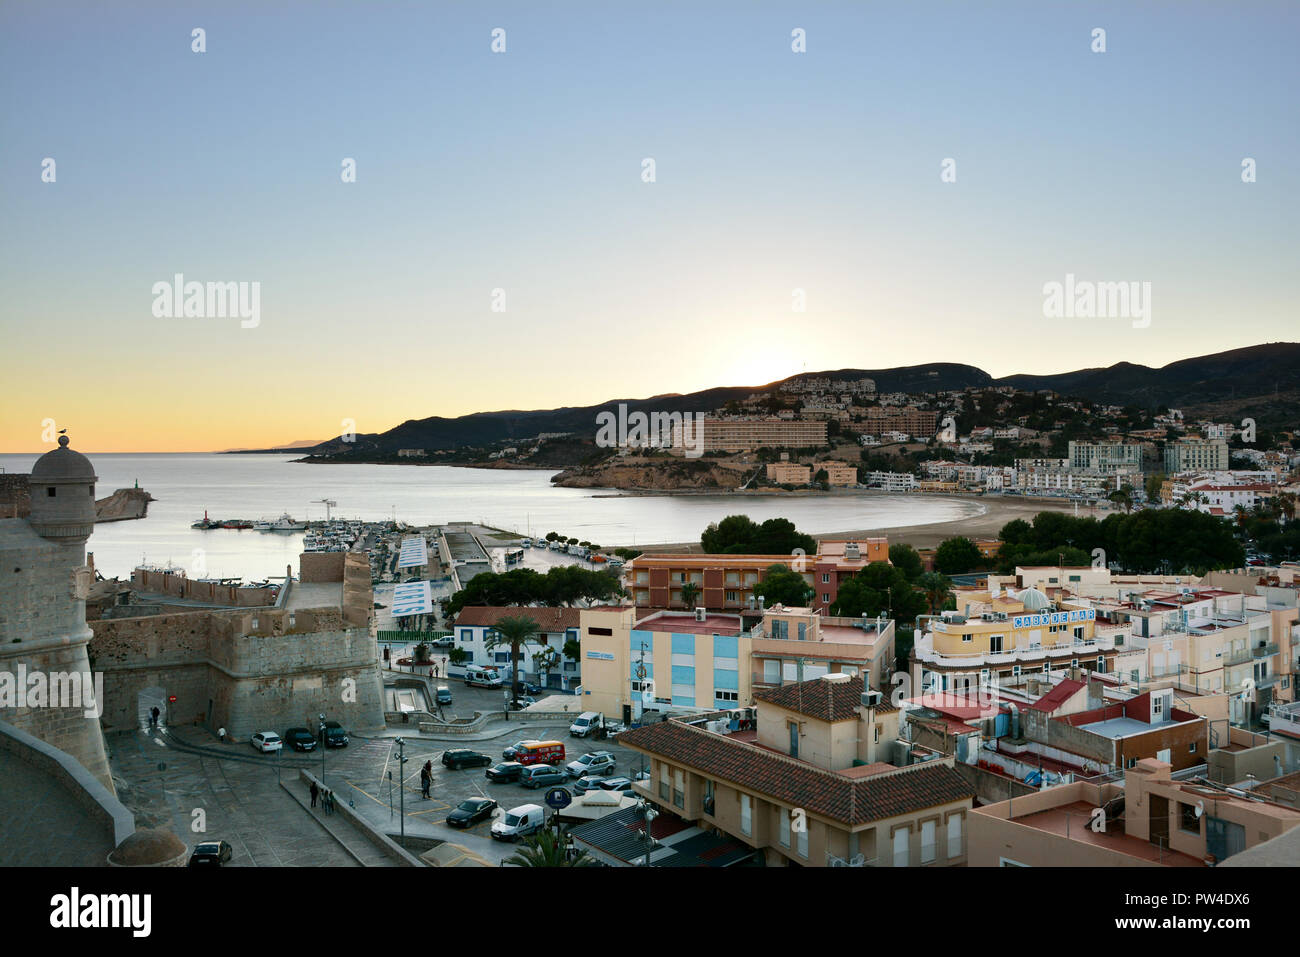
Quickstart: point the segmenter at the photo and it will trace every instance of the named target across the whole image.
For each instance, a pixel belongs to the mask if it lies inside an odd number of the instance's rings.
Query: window
[[[798,854],[806,859],[808,856],[808,827],[805,819],[803,828],[797,832],[797,845],[796,849]]]
[[[673,802],[676,807],[684,808],[684,772],[679,769],[675,769],[673,773]]]
[[[973,634],[969,633],[962,633],[961,639],[963,643],[971,643],[973,639]]]
[[[725,592],[725,600],[728,602],[733,602],[733,603],[738,601],[738,592],[729,590]]]
[[[822,584],[829,584],[829,573],[822,573]]]
[[[1160,716],[1163,712],[1164,697],[1160,695],[1152,696],[1151,703],[1153,716]]]
[[[822,598],[822,603],[830,603],[831,599],[830,593],[823,593]]]
[[[788,722],[789,740],[789,754],[793,757],[798,757],[799,751],[799,727],[797,722]]]
[[[46,488],[48,497],[56,497],[56,490],[54,486],[50,486]]]
[[[714,814],[715,802],[714,782],[711,780],[705,780],[704,784],[703,809],[705,813],[710,815]]]
[[[954,813],[947,820],[947,858],[952,859],[960,857],[962,853],[962,814]]]
[[[715,690],[715,700],[721,701],[734,702],[738,701],[738,691],[733,691]]]
[[[1003,650],[1003,645],[1004,635],[990,635],[990,653],[1001,653]]]
[[[1197,812],[1197,806],[1179,802],[1180,820],[1180,828],[1181,830],[1199,834],[1200,830],[1200,818]]]
[[[750,796],[746,794],[740,794],[741,829],[743,835],[750,836],[752,832],[752,800]]]
[[[777,619],[772,621],[772,637],[776,639],[784,639],[788,638],[788,623],[783,620]]]
[[[612,636],[612,629],[606,628],[588,627],[588,634],[591,635]],[[576,634],[572,634],[572,629],[568,637],[577,638]]]
[[[791,832],[791,812],[783,808],[778,809],[779,825],[779,842],[782,847],[790,848],[791,844],[790,836]]]
[[[661,764],[661,769],[659,789],[659,795],[662,800],[668,800],[670,787],[669,780],[669,767],[665,764]]]
[[[893,837],[893,845],[894,867],[905,867],[909,865],[910,828],[902,827],[895,831]]]
[[[798,622],[798,640],[802,641],[806,640],[807,626],[806,622]]]
[[[1189,753],[1197,753],[1197,742],[1194,741],[1189,744]]]
[[[935,838],[936,830],[936,821],[928,820],[921,823],[921,864],[933,863],[936,858]]]

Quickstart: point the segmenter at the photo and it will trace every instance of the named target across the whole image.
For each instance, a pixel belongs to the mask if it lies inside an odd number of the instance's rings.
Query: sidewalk
[[[308,814],[361,866],[374,867],[394,866],[392,860],[384,854],[351,822],[344,816],[336,811],[331,814],[325,812],[319,802],[315,808],[311,807],[309,790],[294,775],[292,780],[282,780],[280,786]]]

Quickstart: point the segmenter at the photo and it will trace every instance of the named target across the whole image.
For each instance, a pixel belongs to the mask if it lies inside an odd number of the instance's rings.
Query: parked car
[[[468,827],[490,817],[498,805],[495,800],[487,799],[471,799],[462,802],[447,815],[446,822],[449,826],[460,827]]]
[[[537,695],[542,694],[546,691],[542,686],[531,682],[521,681],[519,686],[523,693],[527,695]]]
[[[210,841],[197,844],[193,850],[187,865],[191,867],[210,866],[221,866],[230,861],[233,853],[232,847],[227,841]]]
[[[530,696],[521,696],[507,703],[506,710],[522,710],[536,703],[536,700]]]
[[[586,775],[578,779],[572,786],[574,792],[580,795],[592,790],[600,789],[606,778],[598,775]]]
[[[316,739],[308,729],[303,727],[289,728],[285,733],[283,739],[294,751],[312,751],[316,746]]]
[[[596,731],[603,723],[603,715],[597,712],[589,711],[581,714],[574,720],[569,729],[570,736],[579,737],[587,737]]]
[[[550,765],[535,765],[527,768],[521,776],[520,782],[524,787],[532,789],[564,783],[567,779],[567,775],[562,771]]]
[[[542,827],[545,819],[544,808],[535,804],[526,804],[508,810],[506,814],[492,824],[491,835],[494,839],[505,840],[514,840],[534,833]]]
[[[500,763],[487,769],[485,775],[489,780],[502,783],[518,781],[525,770],[525,766],[517,762],[509,761]]]
[[[576,778],[588,775],[607,774],[613,770],[616,762],[613,754],[607,751],[599,751],[585,754],[566,765],[566,771],[570,776]]]
[[[251,743],[254,748],[262,752],[273,752],[282,750],[283,741],[275,732],[269,731],[255,732],[251,737]]]
[[[457,770],[468,767],[485,766],[492,765],[492,759],[487,755],[467,749],[452,749],[445,752],[441,758],[441,763],[450,769]]]
[[[327,721],[324,726],[325,736],[325,742],[327,747],[344,747],[348,745],[350,739],[345,729],[336,721]]]
[[[512,761],[516,759],[526,746],[538,743],[535,739],[526,739],[517,742],[506,748],[502,753],[502,757],[508,761]]]
[[[455,641],[453,635],[445,635],[433,639],[430,643],[432,647],[441,648],[449,648],[454,647]]]
[[[631,790],[633,786],[633,782],[626,777],[611,777],[603,780],[600,785],[603,790],[619,792],[626,792]]]
[[[436,704],[441,705],[452,705],[452,694],[448,686],[440,685],[436,688],[435,697]]]

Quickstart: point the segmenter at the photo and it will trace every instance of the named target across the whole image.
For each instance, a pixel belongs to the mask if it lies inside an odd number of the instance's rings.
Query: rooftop
[[[662,633],[718,635],[731,637],[739,636],[742,630],[739,616],[709,614],[701,621],[691,614],[676,614],[660,612],[641,620],[634,625],[634,630]]]
[[[756,699],[818,720],[830,722],[857,719],[861,706],[861,695],[868,689],[861,677],[850,677],[845,680],[826,680],[844,676],[834,675],[787,685],[778,689],[755,693]],[[899,710],[883,697],[875,709],[881,713]]]

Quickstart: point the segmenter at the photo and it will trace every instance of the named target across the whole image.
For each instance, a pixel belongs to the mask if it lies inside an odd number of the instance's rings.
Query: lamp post
[[[398,784],[400,807],[400,830],[402,847],[405,847],[404,838],[404,765],[406,762],[404,755],[404,740],[401,736],[395,740],[399,748],[399,767]]]
[[[651,854],[653,847],[653,839],[651,835],[651,825],[657,813],[652,805],[643,798],[640,798],[638,802],[638,809],[644,818],[645,822],[646,843],[645,866],[649,867]]]
[[[325,727],[325,715],[321,712],[319,719],[321,738],[321,758],[322,762],[321,775],[321,784],[324,785],[325,781],[325,752],[327,748],[327,733]]]

